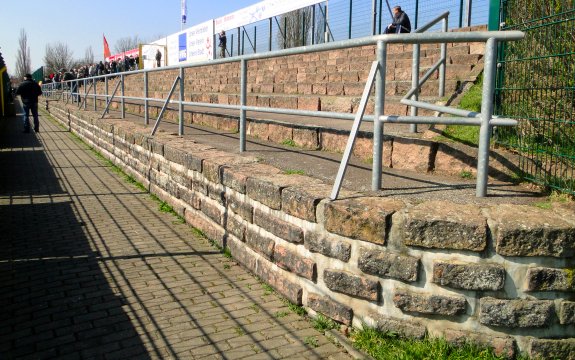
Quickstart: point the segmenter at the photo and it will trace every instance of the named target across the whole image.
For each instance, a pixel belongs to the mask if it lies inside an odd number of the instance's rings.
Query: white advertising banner
[[[212,19],[201,24],[192,27],[186,30],[187,34],[187,58],[186,63],[210,60],[213,56],[213,24]]]
[[[160,66],[165,66],[166,46],[164,45],[165,39],[161,39],[151,44],[142,44],[141,49],[143,68],[148,69],[157,68],[157,62],[156,57],[158,50],[160,53]]]
[[[324,0],[292,0],[288,1],[284,0],[266,0],[242,9],[214,20],[215,33],[218,33],[222,30],[227,30],[250,24],[268,18],[276,16],[305,7],[326,1]]]

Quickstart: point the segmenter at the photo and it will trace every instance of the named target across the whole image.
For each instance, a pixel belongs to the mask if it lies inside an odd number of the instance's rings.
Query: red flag
[[[108,43],[105,37],[105,35],[103,35],[104,53],[104,58],[106,59],[110,57],[111,55]]]

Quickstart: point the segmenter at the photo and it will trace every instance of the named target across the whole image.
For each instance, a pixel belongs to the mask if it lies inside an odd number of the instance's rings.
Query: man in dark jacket
[[[31,74],[26,74],[24,78],[24,82],[21,83],[16,92],[17,95],[20,95],[22,102],[25,114],[24,115],[24,132],[29,134],[30,130],[30,125],[29,116],[31,110],[34,120],[34,128],[35,132],[39,132],[38,103],[38,98],[42,93],[41,86],[33,80]]]
[[[396,6],[392,9],[393,13],[393,21],[385,30],[385,34],[402,33],[411,33],[411,26],[410,21],[406,13],[402,11],[401,6]]]

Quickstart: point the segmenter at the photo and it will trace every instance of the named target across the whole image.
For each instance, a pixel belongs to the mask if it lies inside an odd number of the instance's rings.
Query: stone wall
[[[341,200],[328,201],[331,185],[299,175],[287,175],[250,157],[226,153],[167,134],[149,137],[143,127],[119,120],[100,120],[91,112],[72,111],[69,116],[62,103],[52,102],[52,113],[75,133],[169,204],[193,226],[201,230],[220,246],[229,248],[233,258],[293,302],[324,314],[344,324],[358,326],[363,323],[410,337],[443,336],[454,342],[471,340],[494,348],[497,354],[513,356],[520,350],[534,357],[575,359],[575,283],[573,272],[575,249],[575,215],[571,209],[559,205],[548,210],[519,205],[487,205],[480,207],[439,201],[411,203],[391,198],[373,197],[342,192]]]

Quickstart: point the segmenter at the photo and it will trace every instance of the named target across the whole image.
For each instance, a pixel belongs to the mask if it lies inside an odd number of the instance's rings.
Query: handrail
[[[409,121],[413,124],[446,123],[463,123],[481,126],[478,160],[478,178],[476,195],[480,197],[486,195],[486,179],[489,149],[489,135],[491,126],[512,126],[517,123],[509,119],[493,119],[491,115],[493,104],[492,97],[494,84],[486,79],[490,76],[494,76],[494,69],[496,50],[493,46],[500,41],[510,41],[522,39],[524,35],[521,31],[482,31],[480,32],[432,33],[386,34],[280,50],[264,53],[249,54],[236,57],[205,61],[179,66],[171,66],[95,76],[91,80],[104,79],[120,76],[120,80],[102,116],[106,113],[119,86],[122,85],[122,94],[115,97],[121,100],[122,119],[124,117],[125,107],[124,100],[131,99],[149,101],[164,101],[163,108],[152,132],[154,134],[168,105],[174,103],[180,105],[179,128],[183,129],[183,105],[189,105],[239,110],[240,126],[240,152],[245,151],[246,127],[246,110],[326,117],[356,121],[358,115],[363,120],[374,122],[374,150],[372,176],[372,190],[381,190],[383,124],[388,122],[401,123]],[[249,61],[315,52],[357,47],[377,44],[376,52],[378,65],[375,77],[375,114],[371,116],[345,113],[332,113],[287,109],[262,108],[254,106],[247,106],[247,65]],[[481,114],[420,102],[405,98],[400,101],[407,105],[425,108],[435,108],[442,112],[456,114],[459,118],[439,118],[411,116],[392,116],[383,114],[385,98],[385,69],[387,58],[387,45],[396,43],[411,44],[420,44],[435,43],[444,44],[449,43],[471,42],[486,42],[484,92]],[[184,69],[212,65],[217,65],[237,62],[241,63],[240,105],[220,105],[185,101],[183,82]],[[148,74],[155,71],[180,70],[180,75],[176,79],[166,100],[148,98],[146,87],[143,98],[125,95],[123,89],[124,77],[135,74]],[[180,81],[180,99],[172,102],[171,97],[178,81]],[[435,71],[444,64],[433,65],[431,72]],[[431,75],[427,74],[422,77],[421,85]],[[94,98],[109,96],[106,89],[106,95],[94,94]],[[418,78],[416,88],[421,86]],[[462,118],[472,117],[469,121]],[[415,92],[410,90],[411,96]]]

